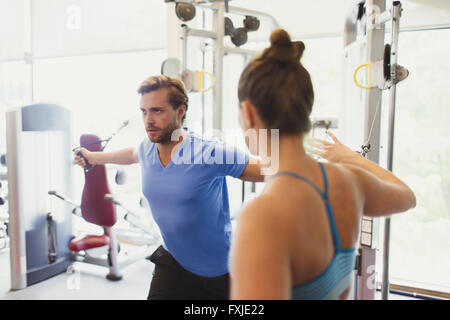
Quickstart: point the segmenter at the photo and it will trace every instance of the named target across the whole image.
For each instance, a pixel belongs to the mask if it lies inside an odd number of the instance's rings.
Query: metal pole
[[[187,37],[188,32],[188,28],[186,25],[182,25],[181,28],[180,32],[181,32],[180,38],[181,40],[181,72],[185,71],[187,68],[187,41],[188,35]]]
[[[202,92],[201,94],[202,108],[202,135],[204,135],[205,129],[205,102],[206,104],[205,96],[205,92]],[[202,70],[205,70],[206,68],[206,56],[205,47],[203,47],[202,54]],[[202,28],[205,29],[206,27],[206,17],[205,10],[202,10]],[[204,77],[203,73],[202,76],[203,77]]]
[[[216,33],[215,45],[214,50],[214,59],[213,72],[215,76],[215,84],[213,88],[213,129],[218,130],[222,130],[222,114],[223,94],[222,90],[223,74],[223,63],[224,47],[223,43],[224,33],[224,4],[219,4],[214,8],[216,9],[213,14],[214,24],[214,30]]]
[[[398,1],[394,1],[393,4],[392,28],[391,51],[391,79],[395,82],[396,73],[395,70],[397,63],[398,37],[399,33],[399,21],[401,13],[401,3]],[[388,142],[387,151],[387,169],[392,172],[393,166],[393,153],[394,139],[395,117],[396,91],[396,85],[394,84],[390,89],[390,102]],[[383,261],[383,275],[382,300],[388,300],[389,296],[389,262],[390,240],[390,218],[386,218],[385,221],[384,244]]]
[[[363,232],[361,232],[361,240],[360,242],[361,254],[360,272],[356,286],[357,296],[359,300],[375,300],[376,286],[373,282],[375,278],[376,254],[376,239],[378,231],[378,224],[376,220],[370,219],[370,231],[364,235],[367,237],[363,242]],[[376,25],[376,20],[377,14],[384,11],[386,6],[385,0],[367,0],[365,4],[367,22],[366,23],[365,54],[362,61],[378,61],[383,59],[384,39],[384,34],[385,30],[384,25]],[[364,130],[363,137],[365,144],[370,138],[371,150],[367,155],[368,159],[377,163],[379,162],[380,134],[380,114],[378,111],[378,107],[381,102],[382,93],[380,89],[376,88],[372,88],[364,93],[364,105],[365,109],[364,120]],[[346,20],[346,31],[345,46],[357,40],[357,36],[358,28],[349,26],[350,21]]]
[[[377,88],[366,90],[366,112],[364,142],[368,141],[371,132],[371,151],[368,153],[367,158],[379,164],[380,138],[380,113],[377,112],[378,106],[381,102],[382,90]],[[367,3],[367,10],[369,10],[367,20],[367,36],[366,61],[378,61],[383,59],[384,50],[384,35],[385,29],[383,24],[378,26],[375,23],[376,14],[385,10],[385,0],[369,0]]]

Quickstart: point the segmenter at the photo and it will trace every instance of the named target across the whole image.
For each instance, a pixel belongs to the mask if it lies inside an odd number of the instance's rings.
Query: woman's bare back
[[[279,221],[287,226],[285,231],[289,233],[287,245],[290,249],[292,280],[293,286],[305,283],[321,275],[330,264],[335,254],[335,245],[333,241],[332,231],[324,200],[314,188],[305,182],[290,176],[283,175],[276,178],[269,183],[261,196],[267,199],[277,214]],[[364,201],[361,191],[358,191],[358,184],[354,175],[345,165],[331,164],[324,164],[328,182],[328,197],[337,229],[342,250],[355,248],[359,235],[361,218]],[[324,193],[324,181],[318,162],[311,166],[309,171],[303,170],[295,172],[316,185]]]

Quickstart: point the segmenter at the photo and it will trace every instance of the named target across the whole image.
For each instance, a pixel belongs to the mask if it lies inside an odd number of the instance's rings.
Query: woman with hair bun
[[[288,33],[280,28],[272,33],[270,39],[271,45],[247,65],[240,77],[238,89],[240,125],[244,131],[264,129],[279,129],[279,165],[276,174],[266,177],[266,185],[261,195],[246,205],[240,214],[230,256],[231,299],[344,299],[348,298],[360,229],[360,220],[363,215],[377,217],[405,211],[415,206],[415,195],[408,186],[391,173],[340,143],[334,135],[330,134],[335,143],[320,141],[314,152],[328,159],[327,163],[318,162],[307,155],[303,143],[304,136],[311,128],[310,118],[314,99],[313,86],[308,72],[300,61],[306,46],[301,42],[292,42]],[[274,143],[268,135],[268,144]]]

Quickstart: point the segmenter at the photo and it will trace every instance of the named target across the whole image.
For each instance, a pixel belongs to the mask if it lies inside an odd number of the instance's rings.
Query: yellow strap
[[[210,90],[213,86],[214,79],[214,75],[206,71],[195,71],[197,72],[198,88],[198,92],[205,92]],[[203,74],[205,74],[211,77],[211,84],[208,88],[204,89],[203,88]]]
[[[353,76],[354,81],[357,86],[364,89],[370,89],[372,88],[370,85],[364,86],[359,83],[356,78],[356,76],[359,70],[364,67],[369,67],[369,75],[368,80],[369,84],[371,83],[372,71],[372,62],[369,63],[360,65],[356,69]]]

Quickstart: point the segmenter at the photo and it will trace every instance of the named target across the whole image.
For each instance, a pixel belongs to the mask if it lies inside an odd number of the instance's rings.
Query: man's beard
[[[151,142],[156,143],[160,143],[162,144],[167,143],[172,141],[172,134],[174,130],[179,129],[179,127],[176,121],[175,119],[175,121],[171,123],[166,127],[160,130],[157,135],[152,135],[148,132],[148,136]]]

